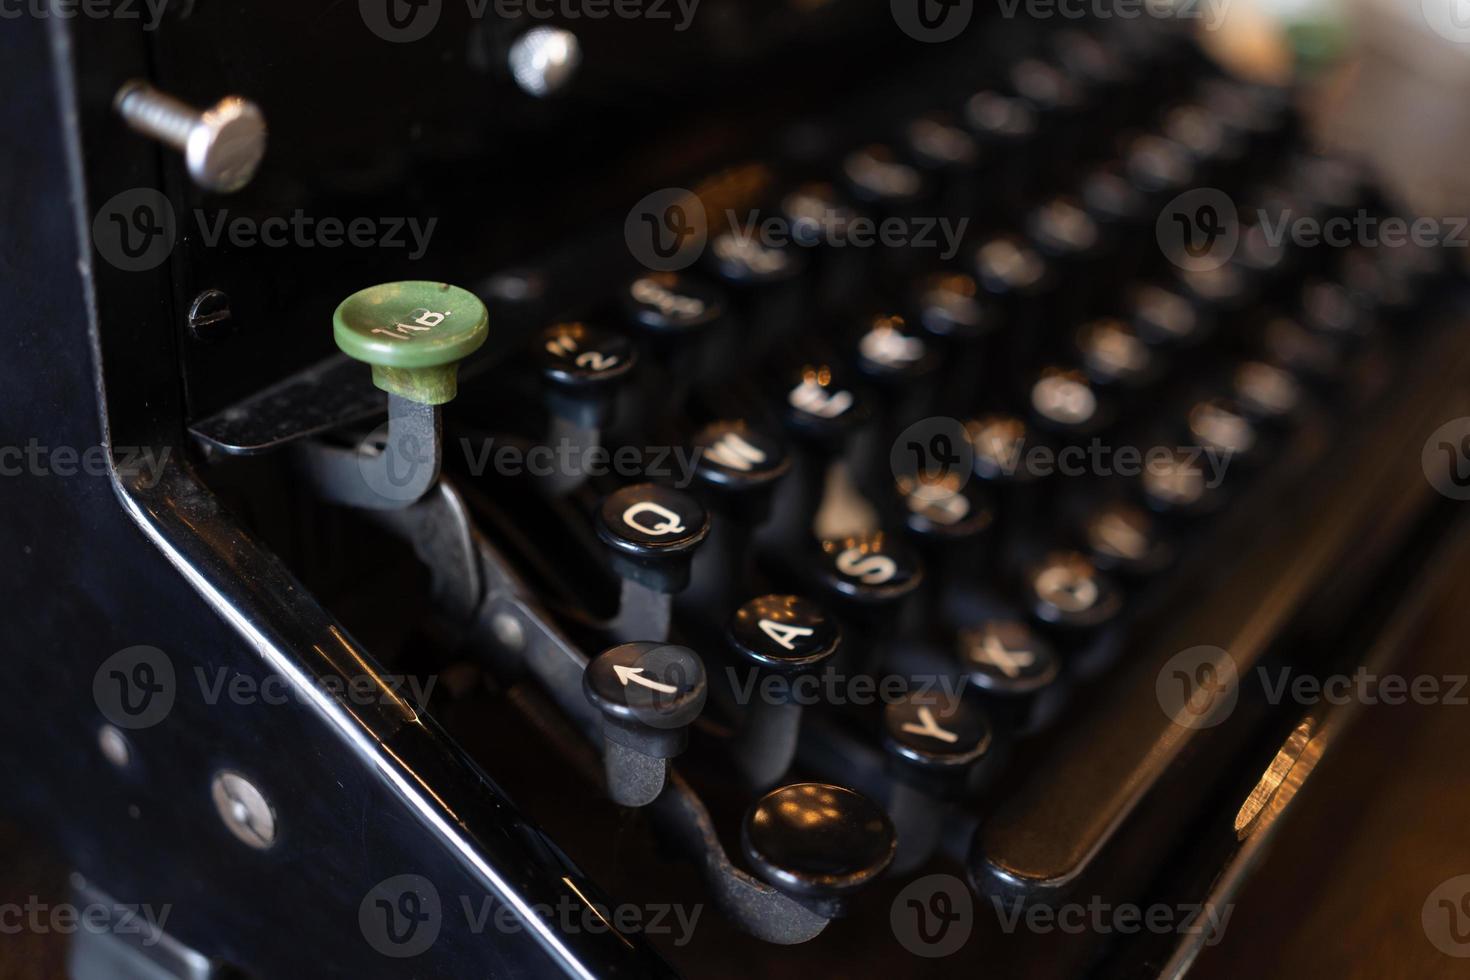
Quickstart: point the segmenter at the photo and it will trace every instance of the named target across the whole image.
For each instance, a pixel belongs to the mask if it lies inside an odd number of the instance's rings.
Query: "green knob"
[[[488,309],[475,295],[461,288],[438,282],[407,281],[379,285],[357,292],[341,303],[333,317],[335,342],[348,356],[371,365],[375,386],[419,404],[442,405],[452,400],[457,392],[457,364],[481,347],[488,336]]]

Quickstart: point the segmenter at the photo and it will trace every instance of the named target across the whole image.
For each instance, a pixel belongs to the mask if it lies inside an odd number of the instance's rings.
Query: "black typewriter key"
[[[1074,368],[1055,366],[1044,369],[1034,381],[1029,392],[1029,409],[1032,428],[1048,434],[1057,445],[1080,445],[1107,428],[1116,417],[1116,405],[1099,390],[1085,371]]]
[[[1123,607],[1123,594],[1110,576],[1102,571],[1086,556],[1078,552],[1058,551],[1048,554],[1031,565],[1022,577],[1026,604],[1034,620],[1051,632],[1054,642],[1066,656],[1079,677],[1093,677],[1112,663],[1120,649],[1116,631],[1107,629],[1117,618]]]
[[[1175,106],[1166,112],[1160,126],[1160,134],[1177,144],[1189,154],[1195,169],[1195,182],[1197,186],[1208,187],[1230,182],[1245,153],[1247,140],[1237,131],[1227,126],[1202,106],[1193,102]]]
[[[1175,558],[1175,549],[1155,518],[1146,509],[1126,501],[1116,500],[1104,503],[1087,513],[1082,521],[1081,542],[1094,565],[1101,570],[1131,579],[1144,579],[1167,568]]]
[[[861,214],[833,184],[824,182],[807,182],[793,188],[780,198],[779,211],[789,226],[791,239],[807,256],[815,302],[823,310],[847,311],[864,291],[868,266],[866,249],[855,245],[853,241]]]
[[[722,617],[753,564],[752,546],[756,530],[768,520],[776,486],[792,469],[791,457],[782,441],[737,419],[712,423],[699,431],[690,442],[696,460],[694,473],[714,514],[709,537],[694,559],[691,583],[681,601],[711,610]]]
[[[1050,494],[1041,484],[1053,476],[1050,470],[1033,465],[1038,453],[1045,448],[1023,420],[1009,414],[991,413],[967,422],[965,427],[971,443],[975,476],[988,486],[996,515],[995,541],[998,562],[1004,567],[1009,567],[1025,542],[1041,528],[1041,500]]]
[[[1226,263],[1215,268],[1175,269],[1175,279],[1181,293],[1201,311],[1203,317],[1214,329],[1233,322],[1229,318],[1246,307],[1254,297],[1253,282],[1239,264]]]
[[[932,189],[930,199],[936,206],[936,217],[943,217],[955,222],[970,218],[979,208],[979,189],[977,179],[981,165],[982,149],[979,140],[963,126],[957,118],[945,112],[930,112],[913,119],[904,127],[902,144],[909,159],[927,175]]]
[[[608,789],[615,802],[625,806],[643,806],[653,801],[663,789],[668,760],[682,753],[687,746],[688,728],[701,713],[708,693],[704,665],[697,655],[683,647],[637,641],[606,650],[589,663],[583,675],[583,691],[588,700],[602,714]]]
[[[921,257],[902,230],[914,227],[914,219],[934,209],[929,176],[885,144],[871,144],[849,154],[843,161],[841,169],[846,188],[860,204],[871,213],[877,224],[875,238],[878,245],[879,270],[896,282],[920,266]],[[893,235],[894,228],[901,230],[898,238]]]
[[[1039,143],[1033,164],[1036,169],[1032,190],[1064,180],[1067,169],[1078,156],[1084,134],[1083,122],[1089,102],[1089,94],[1081,78],[1053,63],[1034,58],[1026,58],[1016,63],[1008,72],[1008,80],[1015,93],[1035,110],[1038,122]]]
[[[1287,423],[1303,405],[1304,394],[1295,377],[1287,371],[1263,361],[1254,360],[1240,363],[1231,374],[1231,389],[1235,400],[1252,421],[1263,427],[1276,427]]]
[[[887,642],[903,628],[903,613],[907,600],[917,592],[925,579],[925,571],[918,553],[899,536],[884,532],[871,532],[821,541],[813,559],[812,576],[821,592],[830,597],[834,607],[854,628],[844,648],[843,662],[857,672],[866,673],[878,669],[885,654]]]
[[[1223,504],[1224,495],[1217,460],[1208,460],[1202,451],[1181,448],[1147,459],[1138,480],[1141,499],[1150,510],[1164,517],[1177,521],[1212,514]]]
[[[1145,284],[1129,289],[1126,307],[1127,313],[1139,338],[1149,345],[1167,349],[1186,349],[1200,345],[1209,337],[1213,323],[1180,292],[1154,284]]]
[[[959,630],[956,636],[958,658],[969,684],[980,692],[991,715],[998,725],[1022,735],[1042,729],[1054,719],[1067,694],[1061,661],[1050,642],[1019,615],[1000,613],[990,615]]]
[[[1135,407],[1141,393],[1158,382],[1165,373],[1166,359],[1162,352],[1144,342],[1133,324],[1119,318],[1105,318],[1089,322],[1078,331],[1076,339],[1076,354],[1080,364],[1095,387],[1121,406]]]
[[[1155,134],[1144,134],[1129,141],[1122,149],[1124,171],[1130,181],[1146,199],[1153,213],[1170,200],[1190,187],[1195,178],[1194,162],[1187,150],[1177,142]]]
[[[692,387],[729,367],[722,354],[735,330],[728,317],[728,303],[723,291],[713,284],[691,275],[668,272],[650,272],[634,278],[622,289],[620,300],[626,319],[643,339],[652,361],[640,373],[638,389],[638,420],[645,427],[669,411],[670,406],[683,406]]]
[[[870,497],[885,490],[889,479],[891,446],[912,420],[934,415],[937,391],[935,381],[940,365],[939,352],[926,336],[897,315],[878,315],[863,320],[854,344],[853,359],[861,375],[867,380],[871,398],[871,422],[851,454],[858,484]]]
[[[596,532],[609,549],[614,569],[623,581],[622,600],[614,631],[620,639],[661,641],[667,638],[672,608],[672,595],[688,586],[693,554],[709,533],[711,520],[703,506],[690,494],[653,484],[640,484],[621,489],[605,498],[596,513]]]
[[[985,295],[997,310],[1000,323],[996,347],[987,382],[992,389],[1014,396],[1022,395],[1023,379],[1038,367],[1048,336],[1049,298],[1055,284],[1045,259],[1022,239],[1011,235],[1001,235],[980,244],[974,253],[971,265],[974,277]]]
[[[835,464],[844,457],[870,413],[856,387],[825,363],[803,365],[778,393],[784,422],[796,445],[791,476],[780,489],[774,508],[774,518],[761,533],[761,542],[766,548],[792,555],[810,542],[818,513],[827,498]]]
[[[725,288],[732,307],[733,328],[724,334],[718,350],[726,365],[748,363],[797,330],[801,323],[806,303],[805,276],[808,254],[787,236],[766,240],[761,231],[761,215],[756,214],[743,227],[722,229],[711,236],[705,255],[709,268]]]
[[[892,823],[880,807],[853,790],[823,783],[800,783],[783,787],[766,794],[749,809],[742,824],[742,849],[749,864],[762,879],[825,917],[841,916],[854,892],[884,873],[892,861],[897,841]]]
[[[938,349],[941,363],[935,398],[936,412],[963,416],[978,409],[983,393],[985,370],[999,321],[997,311],[983,295],[973,276],[954,272],[936,272],[922,278],[916,283],[910,304],[913,319]]]
[[[612,420],[618,392],[637,362],[637,351],[627,337],[584,323],[572,322],[554,325],[541,333],[536,342],[536,350],[547,389],[547,402],[552,420],[550,440],[554,447],[568,446],[579,460],[602,443],[602,433]],[[552,479],[551,493],[567,494],[585,481],[586,467],[579,466]]]
[[[992,216],[986,225],[992,228],[1003,227],[1020,219],[1024,213],[1032,180],[1032,170],[1038,137],[1038,117],[1034,108],[1024,100],[993,90],[985,90],[974,95],[966,102],[961,117],[964,124],[977,137],[982,149],[981,207],[976,212],[983,216]]]
[[[894,778],[886,805],[897,835],[897,848],[892,869],[900,874],[918,867],[932,855],[939,844],[946,802],[975,789],[991,753],[993,738],[990,720],[975,699],[959,695],[911,694],[886,706],[883,716],[883,743]]]
[[[1105,306],[1116,302],[1123,285],[1134,280],[1139,273],[1145,260],[1156,252],[1157,246],[1147,227],[1156,216],[1149,211],[1149,202],[1143,193],[1125,176],[1121,165],[1115,161],[1090,169],[1083,178],[1078,191],[1078,198],[1099,230],[1100,246],[1094,274],[1099,304]]]
[[[1338,379],[1344,365],[1344,353],[1342,347],[1329,335],[1309,329],[1297,318],[1277,314],[1266,321],[1262,336],[1262,349],[1268,362],[1283,369],[1302,380],[1324,385]]]
[[[1231,79],[1218,78],[1205,81],[1199,88],[1197,99],[1206,112],[1244,139],[1245,149],[1242,158],[1247,167],[1247,176],[1259,177],[1276,160],[1288,136],[1292,122],[1290,110],[1279,92],[1268,87],[1254,85]]]
[[[1210,460],[1229,466],[1254,464],[1263,454],[1263,435],[1252,419],[1249,412],[1236,400],[1226,397],[1214,397],[1199,401],[1188,410],[1187,426],[1192,445],[1205,451]]]
[[[1093,276],[1102,248],[1101,231],[1079,200],[1066,196],[1057,196],[1037,207],[1027,216],[1026,229],[1029,242],[1046,260],[1058,287],[1048,308],[1046,329],[1054,337],[1063,336],[1073,330],[1084,317],[1093,313],[1101,291]]]
[[[932,591],[937,602],[942,601],[942,590],[960,586],[981,576],[991,558],[990,540],[996,519],[994,507],[979,481],[968,479],[969,474],[951,472],[932,479],[905,473],[897,482],[897,493],[905,527],[916,545],[936,587]]]
[[[1116,47],[1086,31],[1078,29],[1066,29],[1049,35],[1050,49],[1056,63],[1067,75],[1082,80],[1089,94],[1089,104],[1084,124],[1084,147],[1112,132],[1140,121],[1137,117],[1145,101],[1138,90],[1143,75],[1124,58]]]
[[[744,603],[733,616],[726,631],[728,645],[738,658],[740,669],[754,674],[734,687],[750,691],[751,700],[743,706],[742,724],[732,747],[737,764],[752,785],[763,788],[775,784],[789,769],[796,752],[804,702],[812,700],[800,690],[803,678],[813,677],[825,667],[841,645],[842,635],[836,620],[814,601],[795,595],[766,595]]]

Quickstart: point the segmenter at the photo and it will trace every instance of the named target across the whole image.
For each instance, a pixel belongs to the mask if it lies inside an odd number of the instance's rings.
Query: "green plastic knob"
[[[488,337],[488,309],[475,295],[461,288],[438,282],[407,281],[379,285],[357,292],[342,302],[333,317],[335,342],[349,356],[372,366],[375,386],[421,405],[443,405],[456,397],[458,363],[479,349]]]

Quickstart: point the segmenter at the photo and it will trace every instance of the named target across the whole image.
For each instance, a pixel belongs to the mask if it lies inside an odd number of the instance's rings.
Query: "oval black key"
[[[878,806],[853,790],[822,783],[801,783],[783,787],[765,795],[748,810],[742,825],[742,846],[747,860],[761,878],[819,913],[831,917],[840,915],[853,892],[878,877],[891,863],[896,847],[895,831],[887,815]]]

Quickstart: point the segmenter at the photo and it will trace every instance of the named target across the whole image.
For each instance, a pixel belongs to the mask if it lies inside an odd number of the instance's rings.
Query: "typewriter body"
[[[1047,23],[974,10],[951,38],[939,13],[970,4],[645,3],[640,16],[542,17],[532,5],[198,3],[122,17],[28,17],[7,26],[9,224],[0,444],[35,447],[51,471],[0,482],[12,704],[0,724],[6,811],[54,840],[90,900],[171,908],[159,930],[78,941],[71,970],[82,977],[1182,976],[1201,953],[1349,712],[1274,698],[1263,678],[1385,668],[1410,592],[1454,565],[1459,434],[1424,442],[1470,407],[1457,275],[1438,247],[1312,247],[1276,223],[1401,213],[1364,167],[1319,145],[1294,88],[1243,80],[1211,60],[1178,20]],[[179,105],[209,107],[212,135],[161,136]],[[1115,908],[1170,910],[1162,928],[1120,928]]]

